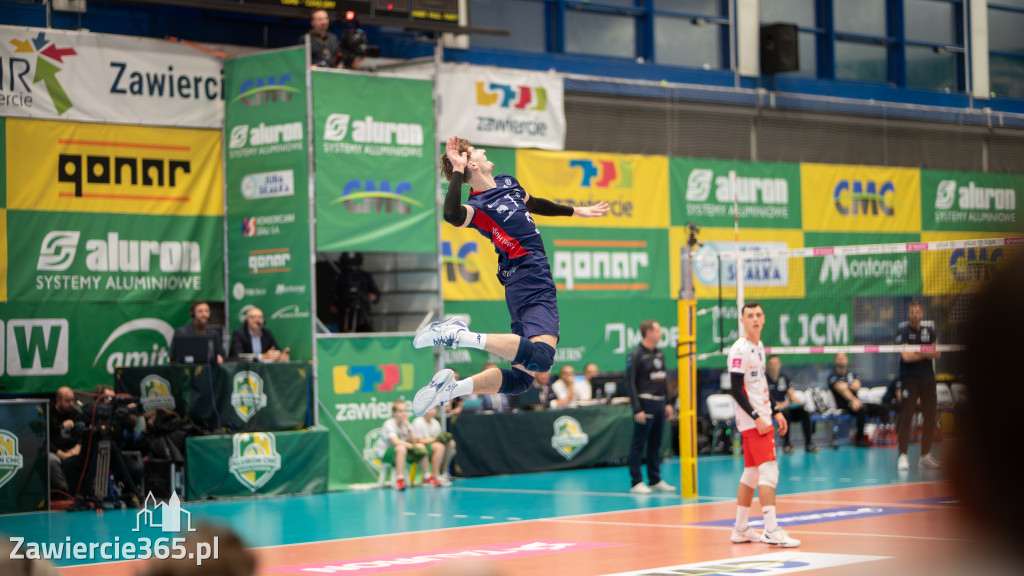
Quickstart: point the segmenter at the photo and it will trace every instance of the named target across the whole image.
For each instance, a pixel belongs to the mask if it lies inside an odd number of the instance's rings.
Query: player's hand
[[[850,406],[852,411],[856,412],[860,411],[863,405],[859,399],[855,397],[855,398],[850,401]]]
[[[771,422],[767,418],[761,415],[754,421],[759,434],[764,435],[770,434],[773,429]]]
[[[446,154],[453,167],[453,171],[464,173],[465,168],[468,163],[468,152],[459,153],[459,140],[458,136],[453,136],[448,139],[446,146]]]
[[[591,206],[583,207],[574,207],[574,216],[586,218],[600,217],[607,213],[609,209],[607,202],[602,201],[602,202]]]
[[[788,423],[785,417],[782,413],[778,413],[774,415],[774,419],[778,426],[780,435],[785,436],[788,430]]]
[[[646,413],[642,411],[634,414],[634,419],[636,423],[641,425],[645,425],[647,421],[646,417]]]
[[[674,421],[678,418],[672,405],[666,403],[665,410],[665,415],[667,420]]]

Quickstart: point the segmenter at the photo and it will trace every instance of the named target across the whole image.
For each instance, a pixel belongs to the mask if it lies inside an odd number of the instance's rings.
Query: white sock
[[[452,394],[452,398],[468,395],[473,393],[473,385],[472,378],[466,378],[461,380],[456,383],[456,387],[454,393]]]
[[[765,530],[772,531],[779,527],[776,518],[776,506],[764,506],[762,509]]]
[[[458,338],[458,347],[465,347],[483,350],[485,349],[487,339],[487,335],[482,333],[477,333],[466,330],[460,332]]]
[[[735,524],[736,530],[741,532],[748,527],[749,510],[750,510],[749,506],[741,506],[737,505],[736,526]]]

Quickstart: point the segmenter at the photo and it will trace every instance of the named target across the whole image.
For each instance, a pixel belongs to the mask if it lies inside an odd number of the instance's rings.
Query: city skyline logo
[[[191,522],[191,513],[183,508],[177,493],[173,492],[168,501],[158,503],[151,490],[145,498],[143,508],[137,512],[136,525],[132,532],[140,532],[145,527],[160,528],[163,533],[179,533],[183,528],[188,532],[196,531]],[[184,514],[185,522],[180,521]]]

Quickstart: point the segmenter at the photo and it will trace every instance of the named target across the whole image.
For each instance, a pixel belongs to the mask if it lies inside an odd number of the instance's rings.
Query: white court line
[[[511,489],[460,487],[452,487],[451,490],[478,492],[499,492],[504,493],[537,494],[571,495],[578,496],[619,497],[624,498],[650,497],[663,498],[681,499],[681,496],[675,494],[665,493],[641,495],[619,492],[600,492],[578,491],[547,490],[531,489]]]

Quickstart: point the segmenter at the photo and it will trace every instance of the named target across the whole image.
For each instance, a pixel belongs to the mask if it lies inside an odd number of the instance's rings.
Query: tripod
[[[84,503],[82,507],[113,507],[118,501],[125,502],[125,494],[130,495],[132,507],[137,507],[143,500],[120,450],[112,440],[114,426],[108,422],[95,427],[88,427],[83,430],[99,434],[99,439],[93,443],[90,436],[91,453],[83,477],[86,487],[79,486],[80,498],[92,504],[92,506]],[[112,464],[120,475],[127,490],[117,497],[111,496],[108,492],[108,484]]]

